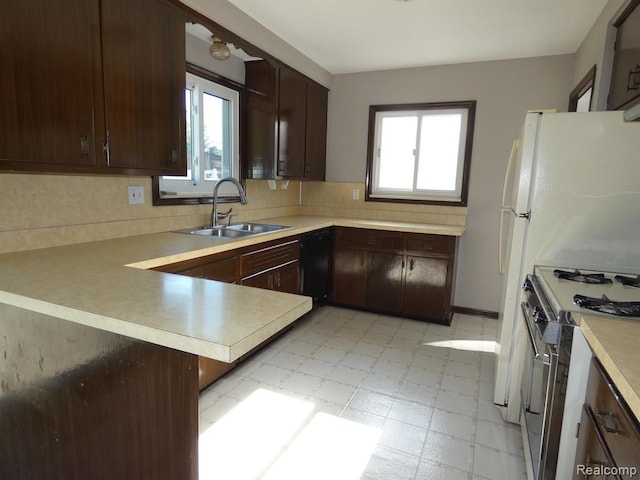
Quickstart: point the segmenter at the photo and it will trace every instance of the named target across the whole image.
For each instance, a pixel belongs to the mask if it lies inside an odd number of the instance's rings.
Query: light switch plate
[[[144,204],[144,186],[128,186],[128,203],[131,205],[140,204]]]
[[[360,196],[360,190],[358,189],[353,189],[352,192],[352,199],[355,200],[359,200]]]

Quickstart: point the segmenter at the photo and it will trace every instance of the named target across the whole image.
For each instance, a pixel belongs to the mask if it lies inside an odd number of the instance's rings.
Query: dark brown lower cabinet
[[[374,252],[368,252],[367,257],[368,261],[367,268],[366,293],[366,306],[374,310],[390,312],[396,312],[401,310],[402,306],[402,278],[404,257],[401,255],[386,253]]]
[[[600,362],[595,356],[591,362],[583,411],[579,427],[574,476],[575,479],[595,478],[636,479],[640,470],[640,424]]]
[[[348,248],[342,248],[335,245],[333,255],[333,274],[331,299],[334,303],[358,307],[365,307],[366,303],[366,278],[367,252]]]
[[[452,307],[453,277],[455,259],[456,237],[448,236],[394,232],[342,227],[337,227],[334,233],[332,292],[331,301],[335,304],[431,321],[448,325],[451,321]]]
[[[423,316],[429,318],[445,318],[449,307],[447,296],[447,280],[450,273],[449,260],[445,259],[430,258],[409,256],[407,260],[402,305],[402,313],[411,316]]]

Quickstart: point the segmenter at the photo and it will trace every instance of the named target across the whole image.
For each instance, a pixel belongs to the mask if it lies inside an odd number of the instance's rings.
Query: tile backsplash
[[[466,207],[459,207],[432,205],[422,205],[401,203],[365,202],[365,183],[309,182],[302,182],[302,197],[303,213],[310,215],[332,216],[354,218],[364,218],[373,220],[452,225],[466,225],[466,219],[467,211]],[[358,199],[354,201],[354,190],[358,190]]]
[[[152,202],[151,177],[18,174],[0,174],[0,253],[25,250],[181,229],[208,223],[212,205],[184,205],[153,207]],[[298,181],[290,181],[287,189],[270,190],[266,181],[247,180],[247,205],[233,204],[234,220],[248,221],[256,219],[299,213],[300,197],[300,186]],[[145,203],[141,205],[128,205],[128,186],[141,185],[144,190]]]
[[[208,224],[211,210],[211,204],[200,205],[152,206],[151,177],[17,174],[0,174],[0,253],[4,253],[174,230]],[[235,221],[249,221],[267,218],[299,214],[372,219],[377,220],[456,225],[466,225],[466,208],[373,202],[364,202],[364,183],[302,182],[291,180],[285,190],[285,182],[275,181],[276,190],[270,189],[266,181],[246,180],[248,205],[232,204]],[[145,203],[141,205],[128,205],[128,186],[143,186]],[[359,200],[353,200],[353,189],[359,190]]]

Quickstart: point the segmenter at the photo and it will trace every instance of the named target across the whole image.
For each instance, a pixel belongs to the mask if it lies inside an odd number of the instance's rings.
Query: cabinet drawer
[[[351,228],[337,228],[335,235],[335,245],[344,248],[349,248],[395,252],[404,250],[403,241],[403,234],[399,232]]]
[[[576,456],[574,474],[574,480],[579,480],[593,478],[588,474],[589,470],[599,468],[610,468],[615,465],[604,445],[600,435],[597,430],[597,423],[589,407],[584,405],[580,421],[580,431],[576,451]],[[612,475],[608,475],[600,478],[604,480],[615,479],[616,477]]]
[[[207,264],[202,266],[202,278],[230,283],[233,283],[237,281],[237,257],[227,259]]]
[[[300,248],[299,241],[296,240],[286,243],[246,253],[241,256],[241,277],[245,277],[249,275],[293,261],[299,260]]]
[[[420,234],[407,234],[407,252],[411,254],[426,254],[449,255],[452,251],[452,247],[455,241],[454,237],[440,235]]]
[[[590,368],[586,400],[596,420],[598,428],[617,466],[636,466],[640,471],[640,430],[636,421],[613,383],[609,378],[598,361],[594,358]]]

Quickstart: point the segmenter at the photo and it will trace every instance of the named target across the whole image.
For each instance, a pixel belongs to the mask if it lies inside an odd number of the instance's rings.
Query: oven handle
[[[538,349],[534,337],[534,333],[528,320],[532,317],[528,304],[522,301],[521,306],[524,321],[528,335],[531,347],[534,353],[534,361],[540,362],[544,365],[551,365],[551,360],[549,354],[541,354]]]

